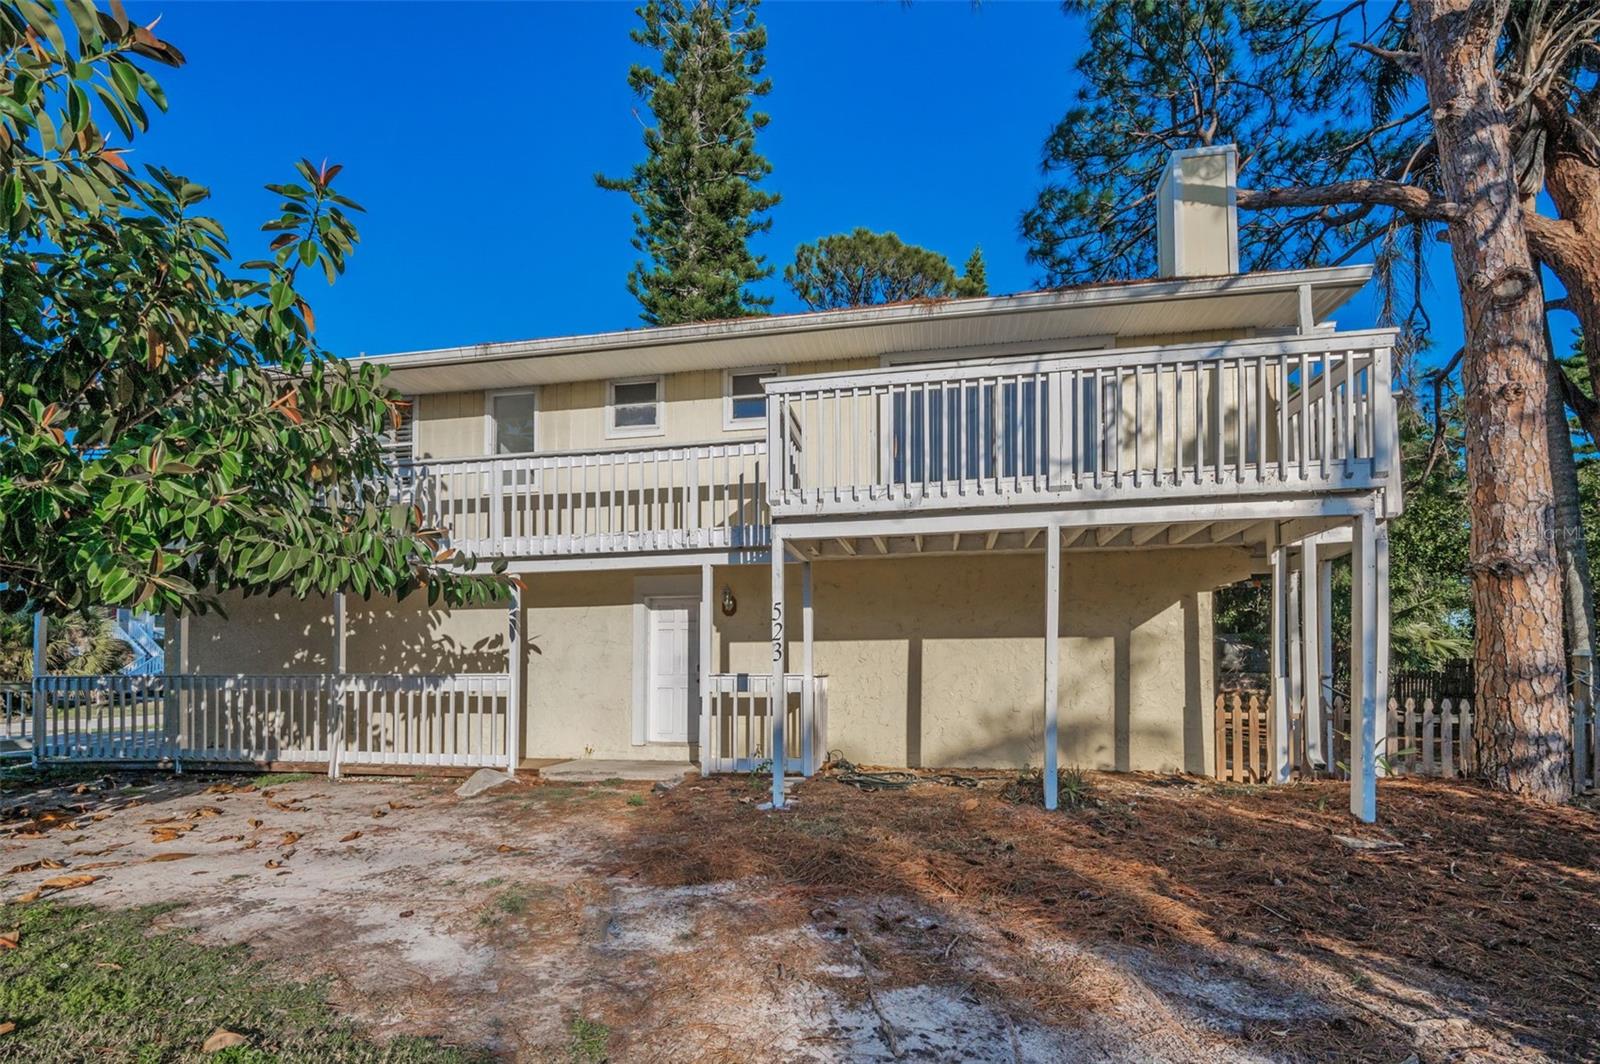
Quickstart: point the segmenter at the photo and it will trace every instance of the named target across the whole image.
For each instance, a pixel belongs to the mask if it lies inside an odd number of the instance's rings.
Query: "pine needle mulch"
[[[1016,777],[988,773],[977,790],[930,783],[866,793],[823,777],[799,784],[792,809],[774,814],[755,808],[765,795],[744,778],[692,780],[654,803],[648,826],[617,854],[614,872],[659,885],[694,885],[756,877],[785,890],[801,910],[839,897],[901,897],[978,916],[1018,943],[1035,931],[1081,944],[1122,945],[1177,955],[1264,950],[1303,966],[1309,982],[1368,1016],[1373,1032],[1393,1023],[1355,991],[1372,986],[1404,988],[1448,1018],[1467,1016],[1532,1052],[1560,1059],[1600,1059],[1600,817],[1592,808],[1536,806],[1494,794],[1474,784],[1428,780],[1384,781],[1379,790],[1380,823],[1361,827],[1348,816],[1345,784],[1313,783],[1271,788],[1231,786],[1180,777],[1089,774],[1081,805],[1052,813],[1018,801]],[[1293,1056],[1381,1055],[1394,1039],[1350,1040],[1350,1031],[1329,1030],[1327,1044],[1288,1038],[1277,1047]]]

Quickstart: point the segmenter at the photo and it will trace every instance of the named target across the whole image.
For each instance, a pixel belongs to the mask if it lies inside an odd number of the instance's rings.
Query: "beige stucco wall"
[[[963,558],[868,559],[815,565],[816,670],[829,676],[829,746],[862,763],[989,767],[1039,763],[1042,757],[1043,628],[1042,555]],[[1248,554],[1234,549],[1165,550],[1066,553],[1063,568],[1061,722],[1061,762],[1087,768],[1210,771],[1213,686],[1211,590],[1249,575]],[[743,603],[734,619],[720,618],[718,669],[732,671],[769,669],[765,635],[766,569],[718,571]],[[798,578],[789,592],[790,634],[800,634]],[[799,669],[798,651],[791,643],[790,671]]]
[[[1039,763],[1042,756],[1043,615],[1042,554],[854,560],[815,565],[816,669],[830,678],[829,747],[860,763],[1000,767]],[[1210,590],[1250,575],[1249,555],[1230,547],[1066,553],[1063,573],[1061,722],[1062,764],[1098,768],[1209,771],[1212,760],[1213,645]],[[697,589],[699,575],[688,569],[675,575],[618,571],[530,576],[527,595],[529,701],[522,717],[525,756],[690,759],[696,752],[681,744],[634,745],[635,627],[642,594]],[[501,606],[448,612],[427,610],[421,595],[404,602],[348,603],[350,671],[503,671],[506,617]],[[230,602],[231,622],[205,617],[192,622],[191,669],[196,672],[321,671],[327,669],[333,629],[326,604],[275,597]],[[731,587],[740,605],[732,618],[716,616],[715,671],[767,671],[769,572],[764,565],[717,568],[715,588]],[[800,670],[800,573],[789,566],[790,671]]]

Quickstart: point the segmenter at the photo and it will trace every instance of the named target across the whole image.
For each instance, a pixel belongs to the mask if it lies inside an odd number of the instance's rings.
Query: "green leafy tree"
[[[308,272],[337,277],[358,238],[349,213],[360,208],[333,188],[339,167],[301,162],[294,182],[270,186],[282,199],[266,258],[235,266],[221,225],[201,212],[207,189],[155,165],[134,174],[122,153],[166,102],[150,64],[181,65],[180,51],[128,19],[118,2],[105,14],[84,0],[66,3],[67,22],[47,0],[0,1],[0,407],[0,610],[43,610],[59,617],[98,604],[192,611],[207,609],[219,591],[406,593],[426,584],[431,597],[480,600],[499,594],[494,581],[455,571],[411,506],[400,505],[378,439],[401,402],[378,367],[345,363],[319,348],[310,305],[298,286]]]
[[[769,212],[780,198],[757,187],[772,167],[756,149],[756,134],[769,123],[769,115],[752,109],[755,101],[770,92],[771,80],[764,78],[766,31],[756,20],[757,0],[650,0],[636,10],[644,25],[631,33],[633,40],[657,54],[659,66],[634,65],[628,81],[652,113],[655,124],[644,131],[646,158],[624,179],[595,175],[600,188],[628,193],[635,206],[633,246],[645,256],[630,271],[627,287],[641,304],[643,320],[656,325],[732,318],[764,313],[772,298],[754,295],[747,286],[771,276],[773,269],[749,249],[750,238],[771,228]]]
[[[817,311],[915,300],[975,296],[988,294],[982,251],[976,248],[967,263],[965,276],[958,276],[946,257],[921,246],[906,244],[894,232],[876,233],[860,226],[850,233],[825,236],[815,243],[799,245],[794,262],[785,268],[784,280],[806,306]]]

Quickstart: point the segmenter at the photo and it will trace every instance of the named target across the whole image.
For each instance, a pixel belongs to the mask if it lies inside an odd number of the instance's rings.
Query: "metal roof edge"
[[[999,296],[883,305],[606,332],[362,356],[351,360],[408,369],[646,348],[664,345],[778,336],[855,327],[1010,314],[1269,291],[1302,286],[1359,288],[1373,275],[1371,264],[1259,272],[1198,278],[1162,278],[1100,284]]]

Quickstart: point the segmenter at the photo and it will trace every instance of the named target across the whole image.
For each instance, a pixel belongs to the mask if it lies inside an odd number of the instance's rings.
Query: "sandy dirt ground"
[[[1096,777],[1084,808],[1053,814],[1007,801],[1001,779],[972,790],[930,783],[868,795],[824,778],[802,784],[793,811],[763,814],[748,780],[688,781],[665,796],[636,785],[563,786],[523,781],[462,801],[449,780],[310,779],[256,790],[247,778],[116,774],[83,784],[7,795],[0,809],[0,893],[10,900],[65,872],[99,877],[59,900],[110,906],[175,903],[156,923],[193,927],[205,942],[246,943],[286,975],[330,978],[335,1004],[377,1033],[430,1034],[510,1060],[568,1060],[575,1020],[604,1026],[611,1060],[938,1061],[1485,1060],[1594,1059],[1600,1050],[1595,988],[1600,985],[1600,831],[1590,810],[1529,811],[1465,787],[1396,782],[1384,787],[1385,824],[1360,831],[1338,812],[1337,785],[1251,790],[1145,777]],[[1484,920],[1503,929],[1493,956],[1480,960]],[[1541,905],[1566,914],[1559,926],[1541,926]],[[1544,971],[1543,989],[1524,985],[1522,971]],[[1539,969],[1539,952],[1567,959]]]

